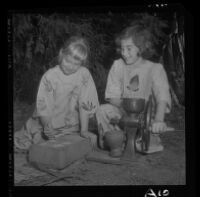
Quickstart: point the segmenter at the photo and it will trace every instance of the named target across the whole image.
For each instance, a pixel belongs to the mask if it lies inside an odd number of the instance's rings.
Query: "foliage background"
[[[91,48],[90,52],[89,69],[94,79],[98,93],[100,102],[104,103],[104,93],[108,71],[112,63],[118,56],[114,42],[114,36],[118,33],[133,20],[135,12],[114,12],[110,10],[99,12],[77,12],[35,13],[12,13],[13,37],[13,73],[14,101],[18,100],[33,103],[35,100],[40,79],[46,70],[56,65],[57,61],[57,54],[60,47],[64,40],[74,33],[78,33],[84,36],[88,39]],[[160,8],[149,12],[154,15],[156,15],[167,22],[168,27],[165,30],[165,41],[157,46],[158,56],[155,61],[161,61],[164,65],[168,75],[174,100],[178,104],[184,105],[184,55],[184,19],[182,13],[170,9],[170,7],[164,10]]]

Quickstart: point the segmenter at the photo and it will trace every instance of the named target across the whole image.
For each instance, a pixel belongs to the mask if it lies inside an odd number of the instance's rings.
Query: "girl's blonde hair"
[[[62,48],[60,50],[58,56],[58,63],[60,64],[65,57],[70,55],[71,56],[75,59],[79,61],[80,61],[83,66],[86,66],[88,57],[89,55],[89,47],[88,43],[85,38],[78,36],[73,36],[67,40],[64,44]]]

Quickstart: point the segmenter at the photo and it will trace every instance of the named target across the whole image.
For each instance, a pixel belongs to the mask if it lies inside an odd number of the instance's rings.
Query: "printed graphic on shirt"
[[[85,110],[88,111],[92,111],[95,107],[96,106],[92,104],[94,103],[88,101],[87,104],[83,102],[82,103],[81,107]]]
[[[44,111],[47,107],[45,100],[45,98],[38,98],[38,108],[40,111]]]
[[[45,77],[44,76],[44,81],[43,82],[45,86],[45,90],[48,92],[51,92],[53,89],[50,81]]]
[[[135,92],[139,90],[139,77],[140,76],[136,75],[134,77],[133,76],[129,82],[129,86],[128,84],[127,88],[128,89]]]

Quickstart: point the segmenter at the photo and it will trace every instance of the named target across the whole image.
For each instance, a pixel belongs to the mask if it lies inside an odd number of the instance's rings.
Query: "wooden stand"
[[[122,157],[121,158],[122,160],[135,161],[138,159],[138,155],[135,150],[135,139],[137,131],[137,130],[136,126],[135,128],[128,129],[127,127],[125,127],[125,131],[127,136],[127,141],[125,149]]]

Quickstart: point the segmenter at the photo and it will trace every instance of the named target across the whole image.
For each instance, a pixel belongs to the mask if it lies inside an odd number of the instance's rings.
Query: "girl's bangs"
[[[87,56],[87,52],[85,48],[83,46],[79,45],[72,45],[70,48],[71,56],[76,59],[82,61],[86,60]]]

